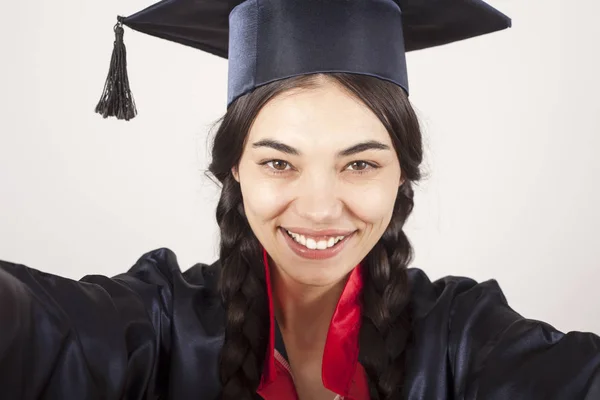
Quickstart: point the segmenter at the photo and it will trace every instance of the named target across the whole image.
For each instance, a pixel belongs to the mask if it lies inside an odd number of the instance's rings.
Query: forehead
[[[375,140],[391,145],[391,139],[386,129],[377,116],[360,100],[335,83],[327,82],[317,88],[311,89],[296,89],[281,94],[265,105],[258,114],[249,132],[248,143],[252,143],[263,139],[276,139],[292,146],[305,147],[337,147],[355,144],[357,142],[368,140]]]

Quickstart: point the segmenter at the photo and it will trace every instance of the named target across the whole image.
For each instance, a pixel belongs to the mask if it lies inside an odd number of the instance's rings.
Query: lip
[[[322,250],[315,249],[313,250],[307,248],[299,243],[298,243],[285,232],[286,228],[280,227],[278,230],[290,249],[299,256],[306,259],[317,260],[332,258],[342,251],[349,239],[353,237],[355,231],[348,233],[348,231],[345,232],[347,236],[336,244],[335,246]],[[344,231],[336,231],[331,230],[327,231],[317,231],[322,236],[343,236],[343,234],[335,234]],[[323,235],[324,232],[333,232],[333,234]],[[296,233],[301,233],[290,228],[289,230]]]

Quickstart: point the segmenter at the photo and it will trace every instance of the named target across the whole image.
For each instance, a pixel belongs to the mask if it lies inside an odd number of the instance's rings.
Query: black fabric
[[[0,262],[0,398],[5,399],[147,399],[212,400],[218,397],[217,359],[222,340],[224,314],[216,290],[219,264],[198,264],[182,273],[175,256],[169,249],[158,249],[142,256],[128,272],[115,277],[87,276],[80,281],[74,281],[13,263]],[[526,399],[530,400],[565,399],[600,399],[600,337],[591,333],[571,332],[564,334],[545,323],[524,318],[509,307],[495,279],[478,283],[469,278],[448,276],[432,283],[421,269],[410,268],[411,302],[414,317],[414,337],[408,349],[407,399]]]
[[[275,339],[274,346],[276,350],[280,353],[285,360],[289,362],[289,361],[286,348],[285,349],[285,344],[283,340],[283,336],[278,323],[276,319],[275,322]]]
[[[424,49],[499,31],[511,27],[511,19],[481,0],[222,0],[163,0],[127,17],[118,18],[120,22],[137,31],[173,42],[192,47],[229,60],[227,107],[239,97],[265,84],[289,77],[320,72],[342,72],[369,75],[397,84],[408,93],[408,79],[405,52]]]

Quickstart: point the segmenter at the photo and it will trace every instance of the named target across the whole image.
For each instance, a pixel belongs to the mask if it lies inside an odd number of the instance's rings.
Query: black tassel
[[[123,17],[118,17],[118,22],[114,27],[115,37],[114,46],[109,71],[101,98],[94,111],[105,118],[113,116],[120,120],[128,120],[132,119],[137,115],[137,111],[134,99],[130,89],[127,71],[126,50],[123,40],[124,30],[122,24]]]

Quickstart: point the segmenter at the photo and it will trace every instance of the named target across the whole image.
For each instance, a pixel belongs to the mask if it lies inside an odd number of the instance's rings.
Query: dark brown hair
[[[311,89],[319,86],[318,77],[329,79],[367,105],[387,129],[399,159],[404,183],[399,187],[391,221],[382,236],[364,260],[363,314],[361,323],[359,359],[367,374],[372,399],[402,399],[405,351],[411,332],[410,310],[408,309],[409,289],[406,269],[413,257],[412,247],[402,228],[413,209],[413,183],[421,179],[420,165],[423,157],[421,133],[417,117],[404,91],[397,85],[374,77],[342,73],[328,73],[297,76],[262,86],[236,100],[221,119],[212,147],[212,161],[208,170],[223,186],[216,214],[221,233],[220,260],[222,268],[219,288],[226,308],[225,335],[219,366],[223,400],[242,400],[255,398],[264,362],[269,329],[268,301],[260,243],[253,233],[245,216],[240,185],[232,176],[231,169],[239,163],[250,127],[263,106],[274,97],[293,89]]]

